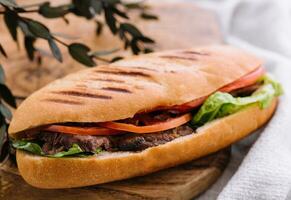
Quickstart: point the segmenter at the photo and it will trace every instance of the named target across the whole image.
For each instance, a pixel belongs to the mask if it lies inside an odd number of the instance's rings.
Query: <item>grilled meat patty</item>
[[[125,151],[136,151],[143,150],[147,148],[164,144],[173,140],[179,137],[191,134],[195,131],[192,128],[187,125],[183,125],[173,129],[157,132],[159,133],[145,134],[130,134],[119,137],[115,143],[115,144],[118,150]]]
[[[61,151],[67,150],[74,144],[78,144],[84,152],[94,152],[97,148],[101,148],[107,151],[138,151],[143,150],[147,148],[155,146],[169,142],[179,137],[191,134],[194,132],[193,129],[186,125],[182,125],[182,126],[172,129],[156,133],[148,134],[126,134],[118,136],[101,136],[79,135],[74,135],[57,133],[45,132],[39,134],[39,140],[43,143],[42,150],[47,154],[54,154]]]
[[[81,135],[77,135],[63,134],[57,133],[45,132],[40,134],[38,139],[44,143],[42,147],[42,150],[47,154],[54,154],[61,151],[68,150],[74,144],[78,144],[84,152],[93,152],[98,148],[109,150],[112,146],[111,141],[108,137],[104,136],[99,136]]]

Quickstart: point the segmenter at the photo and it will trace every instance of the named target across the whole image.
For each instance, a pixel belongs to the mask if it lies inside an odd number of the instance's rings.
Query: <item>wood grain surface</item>
[[[17,170],[7,163],[0,167],[5,170],[0,171],[0,199],[15,200],[25,199],[30,200],[55,199],[65,200],[82,199],[90,200],[129,199],[137,200],[144,199],[175,199],[183,200],[190,199],[204,191],[220,176],[228,162],[230,155],[229,149],[228,149],[198,160],[179,166],[165,170],[146,176],[92,187],[88,187],[77,189],[55,190],[43,190],[34,188],[25,183],[21,177],[15,174]],[[156,44],[153,46],[156,51],[169,49],[188,48],[198,45],[213,44],[221,43],[222,39],[218,24],[213,13],[189,3],[163,3],[163,4],[152,4],[152,12],[159,15],[159,21],[144,21],[139,19],[135,13],[131,17],[138,26],[143,32],[156,40]],[[60,47],[64,58],[64,63],[58,63],[49,55],[43,58],[42,66],[38,66],[35,62],[29,62],[25,54],[23,47],[18,48],[7,33],[6,27],[0,22],[0,42],[5,48],[9,54],[9,58],[5,60],[1,59],[1,63],[5,68],[8,83],[15,95],[26,96],[48,83],[69,73],[77,71],[85,67],[72,60],[64,48]],[[97,50],[111,49],[117,47],[122,47],[122,43],[106,29],[100,37],[96,37],[94,24],[74,16],[69,16],[68,19],[73,22],[66,26],[63,20],[47,20],[42,18],[38,18],[50,26],[55,33],[61,33],[71,37],[68,39],[62,39],[68,43],[75,42],[83,42],[89,45],[92,49]],[[47,52],[48,46],[45,41],[39,41],[36,45]],[[121,55],[126,56],[131,54],[127,51],[120,51],[111,56]],[[23,0],[18,2],[32,3],[38,0],[33,0],[25,1]],[[38,17],[33,15],[29,17]]]

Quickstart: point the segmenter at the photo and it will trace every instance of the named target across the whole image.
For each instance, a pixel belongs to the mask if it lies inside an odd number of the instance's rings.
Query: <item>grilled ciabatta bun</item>
[[[211,47],[204,47],[192,49],[163,52],[131,57],[111,64],[83,70],[55,81],[31,95],[21,104],[15,113],[9,128],[9,133],[12,138],[21,138],[21,131],[47,124],[69,122],[101,122],[118,120],[132,117],[137,113],[151,110],[158,107],[178,105],[209,95],[220,88],[236,80],[261,66],[261,61],[255,57],[235,48],[224,46],[215,46]]]
[[[55,81],[42,89],[36,92],[26,99],[15,112],[9,128],[9,133],[12,138],[18,139],[24,137],[26,130],[50,124],[70,122],[103,122],[119,120],[133,117],[137,113],[150,111],[160,107],[166,107],[180,105],[206,96],[260,68],[262,64],[259,59],[240,50],[226,46],[213,46],[184,50],[180,50],[136,56],[110,64],[80,71]],[[260,127],[270,119],[277,105],[277,98],[272,103],[268,108],[260,109],[258,104],[254,104],[226,117],[217,119],[198,128],[195,133],[186,136],[182,136],[164,144],[148,148],[142,151],[132,152],[121,151],[115,152],[102,152],[96,155],[83,158],[78,157],[52,158],[34,155],[25,151],[17,150],[17,162],[20,173],[27,182],[35,187],[46,188],[66,188],[86,186],[139,176],[177,165],[217,151],[241,139]]]
[[[277,101],[275,98],[272,105],[267,108],[262,110],[256,105],[251,106],[232,115],[219,119],[213,121],[197,129],[197,133],[181,137],[165,144],[154,147],[138,152],[118,152],[114,153],[106,152],[87,158],[50,158],[38,156],[23,151],[17,150],[17,162],[20,173],[25,180],[30,184],[36,187],[43,188],[66,188],[86,186],[134,177],[143,175],[180,164],[203,156],[217,151],[244,137],[260,127],[272,116],[276,106]]]

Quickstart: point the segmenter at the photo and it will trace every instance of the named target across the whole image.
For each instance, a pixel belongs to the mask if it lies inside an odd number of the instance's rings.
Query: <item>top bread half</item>
[[[261,61],[254,56],[232,47],[226,46],[212,46],[208,47],[201,47],[184,50],[176,50],[130,57],[126,59],[110,64],[83,70],[60,79],[53,82],[29,96],[19,107],[15,112],[9,128],[9,133],[11,137],[18,137],[18,133],[25,130],[48,124],[70,122],[101,122],[118,120],[133,117],[136,113],[149,111],[159,107],[178,105],[209,95],[220,88],[236,80],[261,66]]]

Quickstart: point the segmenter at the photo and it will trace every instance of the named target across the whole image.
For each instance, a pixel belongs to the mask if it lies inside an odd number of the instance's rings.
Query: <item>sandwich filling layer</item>
[[[93,155],[105,151],[141,151],[147,148],[164,144],[180,137],[191,134],[195,134],[195,130],[199,127],[213,120],[235,113],[246,107],[257,103],[261,109],[268,107],[274,98],[282,94],[282,90],[280,84],[268,76],[258,72],[256,76],[250,76],[241,78],[246,84],[242,84],[242,81],[237,81],[204,98],[170,108],[160,108],[148,113],[139,113],[132,118],[112,122],[98,123],[77,123],[73,122],[69,123],[48,125],[31,130],[26,130],[21,140],[16,140],[12,143],[14,148],[21,149],[32,153],[38,155],[58,158],[59,157],[73,156],[84,157]]]

